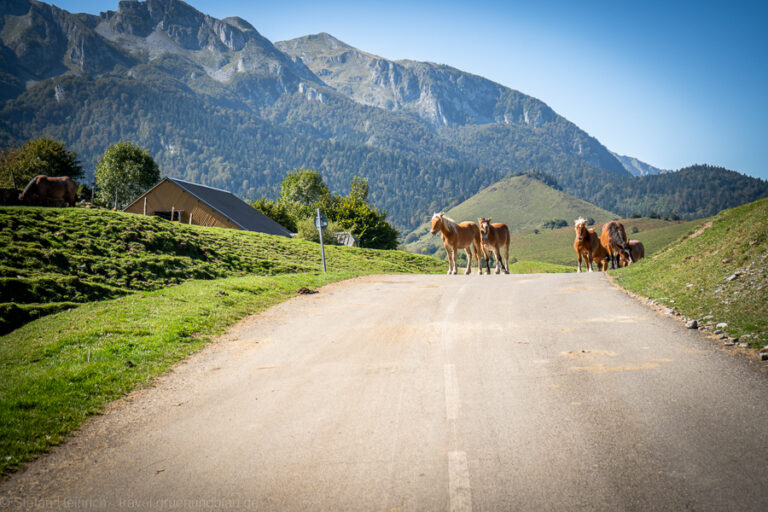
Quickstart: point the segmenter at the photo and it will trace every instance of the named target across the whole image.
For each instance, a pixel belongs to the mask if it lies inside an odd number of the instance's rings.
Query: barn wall
[[[241,229],[225,217],[170,181],[164,181],[148,192],[124,211],[143,215],[144,207],[144,198],[147,198],[147,215],[153,215],[157,211],[170,211],[172,207],[176,210],[181,210],[181,223],[189,223],[190,213],[192,217],[192,224],[237,229]]]

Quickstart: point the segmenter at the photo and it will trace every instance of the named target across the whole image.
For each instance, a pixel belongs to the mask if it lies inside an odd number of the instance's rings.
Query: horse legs
[[[478,242],[474,244],[475,253],[477,258],[478,271],[478,275],[482,275],[481,258],[484,255],[486,259],[486,263],[488,266],[488,253],[483,246],[482,242]],[[488,274],[490,271],[488,268]]]
[[[448,262],[448,270],[447,274],[450,275],[452,274],[453,264],[453,248],[447,243],[443,245],[445,249]]]
[[[588,272],[593,272],[592,263],[593,265],[593,260],[591,252],[588,252],[585,259],[586,259],[586,263],[588,268]]]
[[[451,248],[452,253],[452,257],[450,273],[454,275],[457,274],[457,256],[458,250],[455,246]]]
[[[467,256],[467,265],[464,274],[469,276],[471,273],[473,254],[472,247],[471,245],[464,248]],[[478,258],[478,269],[480,273],[481,271],[479,257]],[[474,256],[477,256],[476,250]]]
[[[509,243],[508,241],[504,248],[505,255],[505,259],[502,262],[503,269],[505,274],[509,274]]]
[[[578,251],[577,254],[578,267],[577,268],[577,273],[581,273],[582,271],[582,255],[581,251]]]
[[[490,264],[489,257],[490,257],[489,253],[485,247],[486,246],[481,246],[483,247],[482,251],[482,255],[485,260],[486,268],[486,275],[490,275],[491,271],[490,270]]]
[[[494,247],[493,250],[496,260],[496,265],[495,272],[498,276],[499,273],[500,275],[503,268],[503,263],[501,259],[501,255],[499,250],[498,247]]]

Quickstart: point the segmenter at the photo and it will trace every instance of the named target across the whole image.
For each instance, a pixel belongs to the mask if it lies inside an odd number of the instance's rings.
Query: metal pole
[[[317,226],[319,231],[319,235],[321,248],[321,254],[322,260],[323,272],[326,272],[326,262],[324,250],[323,236],[322,232],[322,228],[320,220],[320,211],[317,207]]]

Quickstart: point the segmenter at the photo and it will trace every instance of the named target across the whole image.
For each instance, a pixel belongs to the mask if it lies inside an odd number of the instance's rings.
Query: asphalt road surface
[[[434,511],[505,510],[768,510],[768,377],[764,364],[732,351],[637,302],[596,273],[559,275],[463,276],[373,276],[328,286],[315,295],[298,297],[248,320],[161,379],[155,387],[134,394],[88,425],[67,443],[0,485],[0,505],[17,509],[122,510]]]

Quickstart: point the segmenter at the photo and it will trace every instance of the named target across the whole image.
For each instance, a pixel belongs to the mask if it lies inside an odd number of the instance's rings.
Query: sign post
[[[315,225],[319,232],[320,243],[321,247],[321,254],[322,260],[323,272],[326,272],[326,263],[324,251],[323,234],[323,230],[328,226],[328,221],[325,215],[321,213],[318,207],[316,211]]]

